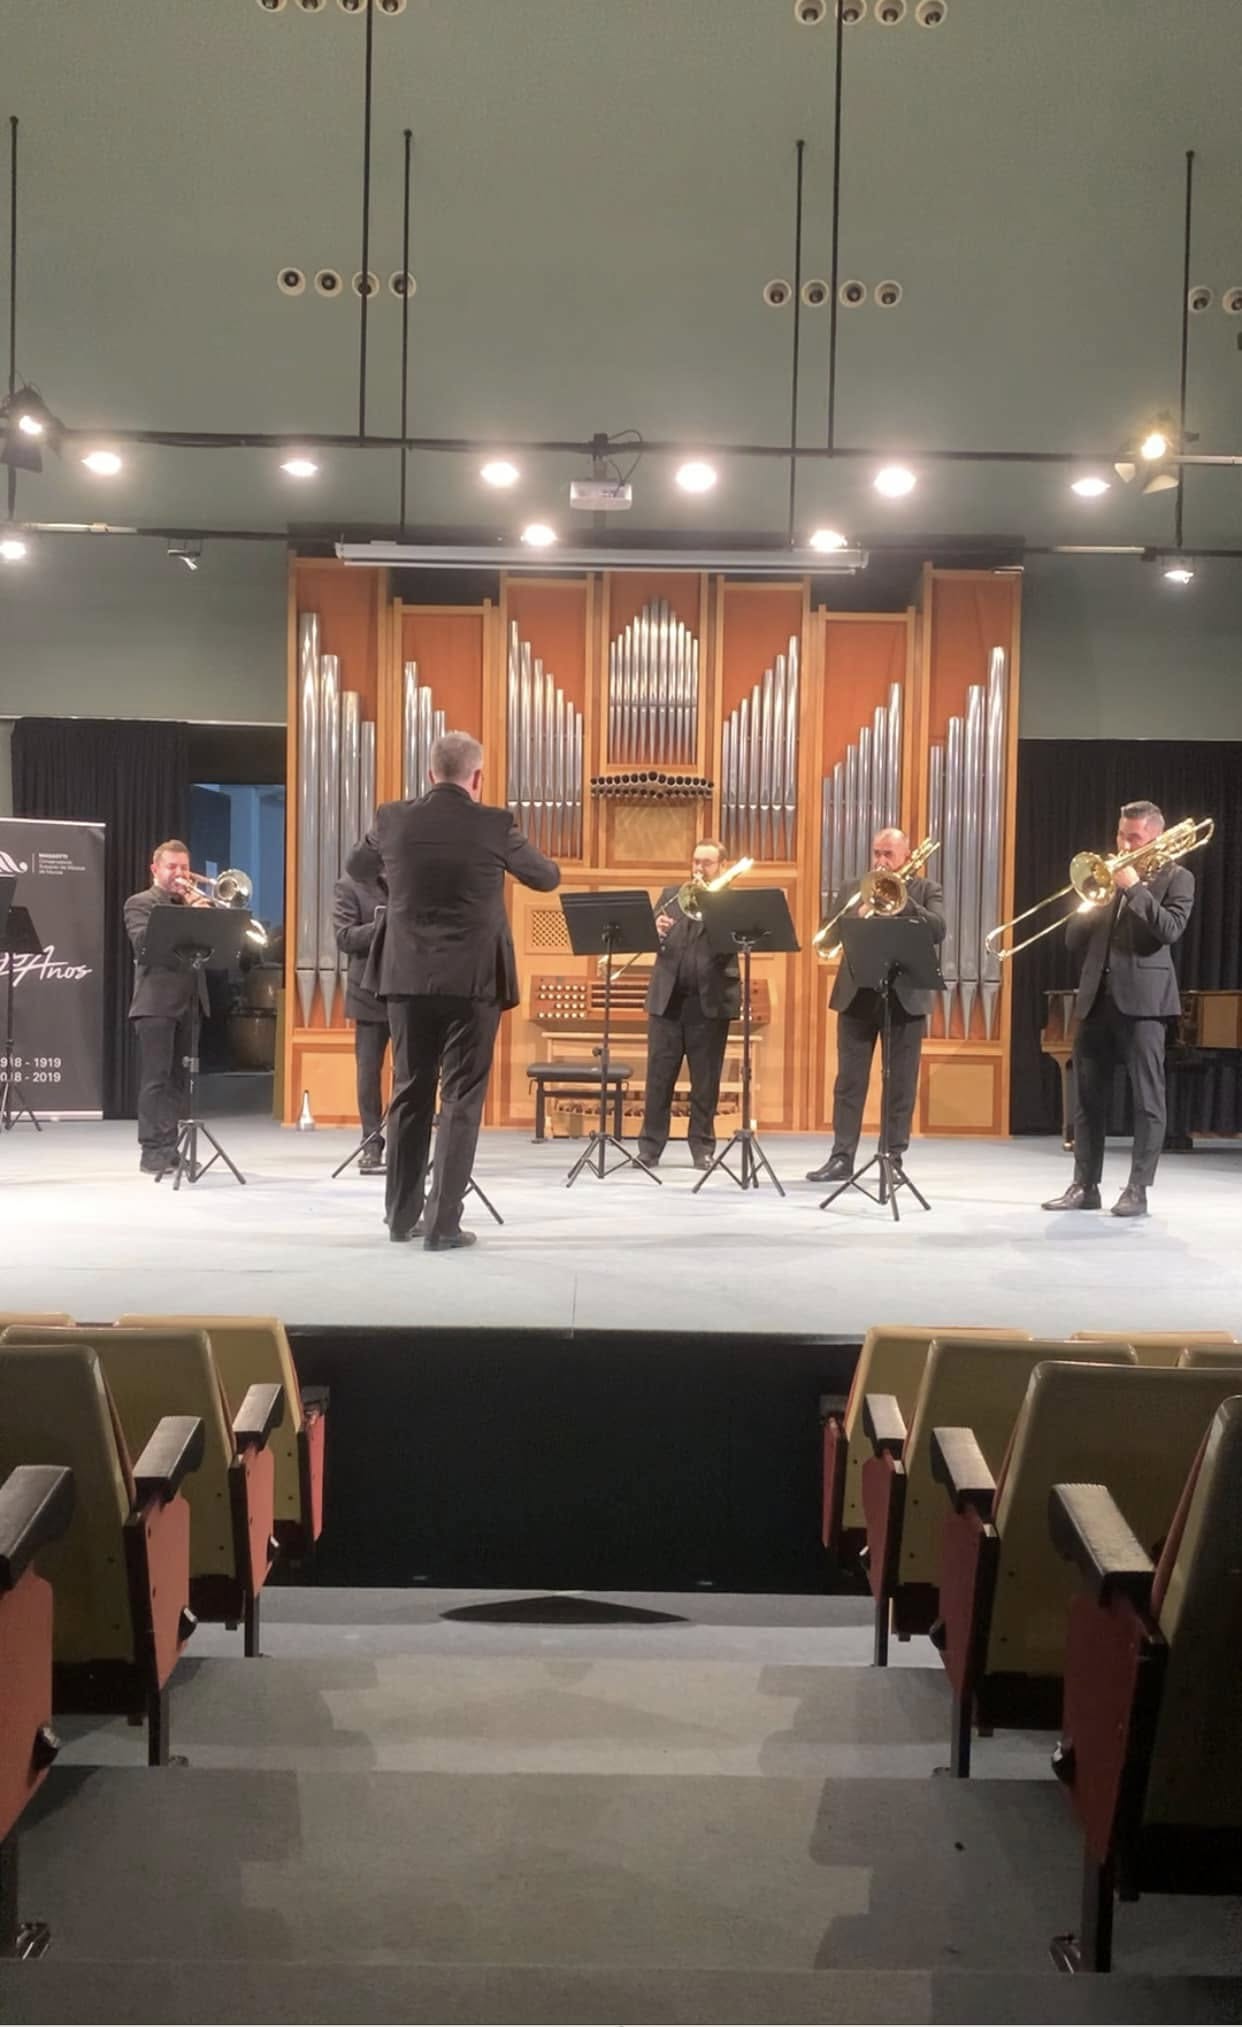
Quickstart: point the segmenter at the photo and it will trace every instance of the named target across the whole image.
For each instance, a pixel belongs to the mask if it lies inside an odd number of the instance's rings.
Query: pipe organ
[[[811,581],[753,582],[673,570],[611,571],[570,578],[497,575],[485,600],[457,605],[421,603],[418,574],[354,569],[310,556],[291,562],[290,631],[288,966],[282,1113],[294,1120],[306,1090],[316,1119],[353,1123],[353,1060],[332,923],[332,889],[350,845],[366,830],[377,802],[423,793],[432,741],[444,728],[470,731],[485,745],[485,794],[561,864],[566,889],[645,888],[652,896],[685,878],[696,839],[720,835],[730,855],[755,858],[747,882],[784,888],[803,944],[800,955],[755,960],[755,1015],[762,1032],[755,1108],[761,1130],[826,1131],[836,1062],[829,985],[809,946],[835,892],[866,868],[873,830],[896,823],[914,840],[933,834],[946,898],[945,991],[926,1044],[917,1128],[925,1133],[1004,1133],[1008,1119],[1008,979],[984,948],[985,931],[1009,912],[1012,866],[1020,578],[1004,574],[925,568],[914,607],[873,614],[812,606]],[[572,957],[558,897],[511,888],[509,903],[525,999],[503,1024],[489,1102],[489,1124],[529,1126],[534,1114],[526,1070],[531,1060],[585,1059],[599,1034],[598,980],[589,961]],[[627,1058],[635,1067],[629,1105],[641,1105],[646,959],[618,984]]]

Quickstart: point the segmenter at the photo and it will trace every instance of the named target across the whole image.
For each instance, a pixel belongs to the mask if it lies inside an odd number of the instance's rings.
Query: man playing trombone
[[[150,886],[126,899],[123,913],[134,956],[134,985],[129,1014],[139,1053],[138,1130],[141,1172],[158,1178],[175,1168],[178,1127],[186,1089],[185,1060],[190,1044],[190,1012],[197,976],[204,1012],[209,1011],[200,975],[181,968],[147,966],[145,944],[152,909],[160,905],[213,906],[192,875],[187,845],[172,838],[157,846],[152,856]]]
[[[1107,1124],[1115,1065],[1125,1066],[1133,1099],[1134,1129],[1129,1180],[1111,1211],[1114,1216],[1141,1216],[1147,1213],[1146,1191],[1154,1179],[1166,1127],[1165,1050],[1166,1022],[1180,1013],[1181,1003],[1170,947],[1181,938],[1194,907],[1195,879],[1183,864],[1160,862],[1145,880],[1133,862],[1114,866],[1112,898],[1097,906],[1086,903],[1069,916],[1066,927],[1068,948],[1081,961],[1075,1008],[1079,1024],[1073,1047],[1075,1099],[1074,1178],[1065,1193],[1043,1203],[1046,1210],[1098,1210]],[[1117,854],[1132,857],[1165,832],[1165,817],[1151,801],[1135,801],[1122,806],[1117,834]]]
[[[647,997],[648,1043],[644,1112],[639,1138],[639,1158],[649,1167],[659,1163],[668,1139],[674,1089],[683,1061],[688,1062],[691,1087],[688,1139],[694,1167],[706,1170],[715,1151],[715,1116],[730,1023],[741,1014],[737,956],[714,954],[707,940],[704,923],[685,914],[678,899],[681,888],[672,885],[663,891],[655,909],[660,944]],[[727,863],[722,843],[701,839],[693,851],[690,886],[704,887],[719,881]]]
[[[829,1159],[806,1178],[816,1182],[846,1182],[853,1175],[873,1057],[883,1015],[881,995],[871,987],[858,987],[843,954],[828,1004],[837,1015],[837,1070],[833,1098],[833,1147]],[[890,991],[889,1106],[887,1144],[900,1180],[900,1159],[908,1146],[919,1075],[922,1042],[931,1005],[931,994],[911,987],[899,973]],[[889,912],[926,923],[938,944],[946,931],[941,884],[913,870],[902,874],[911,857],[908,839],[899,828],[883,828],[872,841],[872,873],[901,877],[905,892],[904,904]],[[848,912],[867,917],[878,910],[858,893],[856,880],[832,899],[830,922]],[[922,847],[918,861],[923,864],[934,847]]]

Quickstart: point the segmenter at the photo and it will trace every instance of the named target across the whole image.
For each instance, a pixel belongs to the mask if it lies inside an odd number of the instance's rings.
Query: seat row
[[[1242,1870],[1242,1732],[1225,1714],[1236,1707],[1242,1606],[1242,1343],[1138,1333],[1037,1341],[1018,1330],[945,1332],[893,1326],[868,1333],[845,1412],[828,1418],[824,1432],[824,1541],[842,1564],[858,1558],[875,1602],[874,1662],[887,1665],[890,1634],[929,1633],[950,1681],[949,1772],[970,1776],[973,1738],[1003,1726],[1064,1731],[1054,1768],[1072,1790],[1089,1840],[1082,1940],[1062,1947],[1062,1958],[1108,1966],[1113,1889],[1234,1892]],[[1149,1835],[1148,1802],[1165,1828]]]

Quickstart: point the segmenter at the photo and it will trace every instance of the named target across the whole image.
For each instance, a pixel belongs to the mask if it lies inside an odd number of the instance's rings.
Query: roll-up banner
[[[0,1085],[10,1076],[5,1040],[12,966],[13,1068],[22,1101],[41,1119],[101,1119],[103,1110],[104,825],[34,819],[0,818],[0,874],[16,875],[13,907],[27,909],[40,947],[37,953],[12,956],[0,950]]]

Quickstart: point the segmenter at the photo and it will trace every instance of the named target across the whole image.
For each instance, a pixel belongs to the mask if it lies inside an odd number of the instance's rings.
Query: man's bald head
[[[910,855],[908,839],[904,831],[896,827],[885,827],[874,834],[872,846],[872,863],[874,868],[896,869],[905,864]]]

